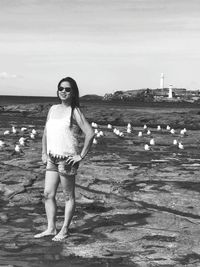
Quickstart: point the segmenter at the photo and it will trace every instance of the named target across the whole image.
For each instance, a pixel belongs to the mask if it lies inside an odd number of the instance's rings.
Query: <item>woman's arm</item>
[[[47,118],[45,125],[44,132],[43,130],[42,143],[42,159],[43,163],[46,163],[47,161],[47,144],[46,129],[46,124],[49,118],[51,107],[48,113]]]
[[[69,157],[66,161],[67,163],[71,163],[75,164],[75,163],[80,161],[86,156],[92,145],[93,140],[94,136],[94,132],[92,128],[79,108],[75,108],[74,111],[73,116],[74,114],[74,118],[84,134],[85,135],[84,144],[81,152],[80,155],[73,156]]]
[[[42,159],[43,163],[46,163],[47,159],[47,147],[46,132],[46,124],[43,132],[42,141]]]
[[[82,150],[80,154],[81,158],[84,158],[87,154],[91,147],[94,136],[94,132],[92,128],[79,108],[75,108],[77,109],[74,109],[74,117],[78,125],[81,129],[85,136],[84,144]]]

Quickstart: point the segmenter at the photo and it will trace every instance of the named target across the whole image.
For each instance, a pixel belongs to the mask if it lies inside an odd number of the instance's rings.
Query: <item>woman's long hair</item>
[[[59,88],[62,82],[69,82],[71,87],[71,93],[70,91],[71,97],[71,103],[70,103],[72,110],[70,120],[70,127],[72,127],[73,113],[74,109],[77,107],[79,108],[80,107],[79,98],[79,90],[76,82],[73,78],[69,77],[67,77],[62,79],[61,79],[58,84],[57,88]],[[60,98],[57,90],[57,95],[60,100]]]

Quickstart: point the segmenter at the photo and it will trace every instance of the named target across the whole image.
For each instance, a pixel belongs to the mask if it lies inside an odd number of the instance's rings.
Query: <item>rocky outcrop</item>
[[[105,133],[102,137],[97,138],[97,144],[93,146],[89,154],[80,165],[76,181],[76,196],[77,202],[75,215],[71,224],[69,237],[63,242],[56,244],[48,237],[37,240],[33,238],[34,234],[45,229],[46,225],[46,219],[43,194],[45,167],[41,161],[41,140],[43,128],[39,115],[33,121],[26,124],[28,131],[22,134],[28,139],[27,145],[23,147],[23,154],[12,154],[14,146],[22,133],[18,131],[17,135],[12,134],[4,137],[3,132],[8,128],[2,125],[0,136],[6,143],[5,147],[0,148],[0,193],[1,203],[0,220],[1,224],[0,257],[1,264],[11,264],[25,266],[33,262],[37,266],[51,262],[57,264],[75,263],[84,265],[86,261],[92,266],[108,262],[114,266],[182,266],[199,264],[199,244],[200,240],[199,229],[200,212],[199,207],[200,196],[199,183],[199,149],[200,139],[198,130],[188,130],[184,136],[180,136],[179,128],[173,136],[163,126],[160,132],[154,127],[150,127],[151,137],[147,135],[147,131],[142,126],[134,126],[131,133],[126,133],[126,125],[116,126],[124,133],[124,137],[118,137],[106,124],[97,126]],[[125,114],[134,120],[148,119],[147,111],[132,109],[128,111],[111,107],[104,114],[100,114],[96,111],[94,115],[100,117],[109,114]],[[58,210],[57,223],[58,230],[62,225],[64,210],[64,200],[61,187],[59,187],[57,197]],[[156,144],[148,151],[144,151],[144,144],[148,143],[153,135]],[[39,133],[33,141],[29,137],[29,133],[34,126]],[[183,151],[173,144],[174,137],[184,144]],[[164,116],[164,121],[170,124],[173,119],[174,112],[168,118]],[[21,125],[21,117],[16,117],[15,122],[19,130]],[[138,131],[143,131],[143,137],[138,137]],[[91,107],[85,107],[87,114],[91,111]],[[196,110],[191,110],[187,115],[195,114]],[[153,115],[160,117],[163,110]],[[12,117],[7,123],[14,122]],[[153,116],[151,108],[149,116]],[[189,119],[185,112],[185,119]],[[98,112],[102,111],[101,106]]]

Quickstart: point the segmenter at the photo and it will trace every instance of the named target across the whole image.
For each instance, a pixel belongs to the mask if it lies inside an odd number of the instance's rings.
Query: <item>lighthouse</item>
[[[168,98],[173,98],[172,91],[173,85],[169,85],[169,89]]]
[[[161,73],[160,78],[160,89],[164,89],[164,73]]]

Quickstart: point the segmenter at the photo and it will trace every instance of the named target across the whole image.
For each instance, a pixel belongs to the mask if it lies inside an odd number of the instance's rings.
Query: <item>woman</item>
[[[79,164],[87,154],[92,144],[94,133],[92,128],[79,108],[79,91],[76,82],[72,78],[68,77],[61,80],[58,84],[58,88],[57,95],[61,102],[61,104],[53,105],[50,109],[48,114],[43,136],[42,141],[42,159],[43,163],[47,164],[46,169],[44,194],[45,200],[45,207],[48,225],[45,231],[34,236],[35,238],[39,238],[50,235],[55,235],[52,241],[60,241],[67,237],[68,233],[68,229],[75,210],[75,178]],[[57,234],[56,225],[56,204],[55,195],[60,181],[61,183],[65,199],[65,211],[64,222],[61,229]],[[77,133],[78,129],[81,129],[85,136],[84,144],[81,153],[78,152],[78,144]]]

